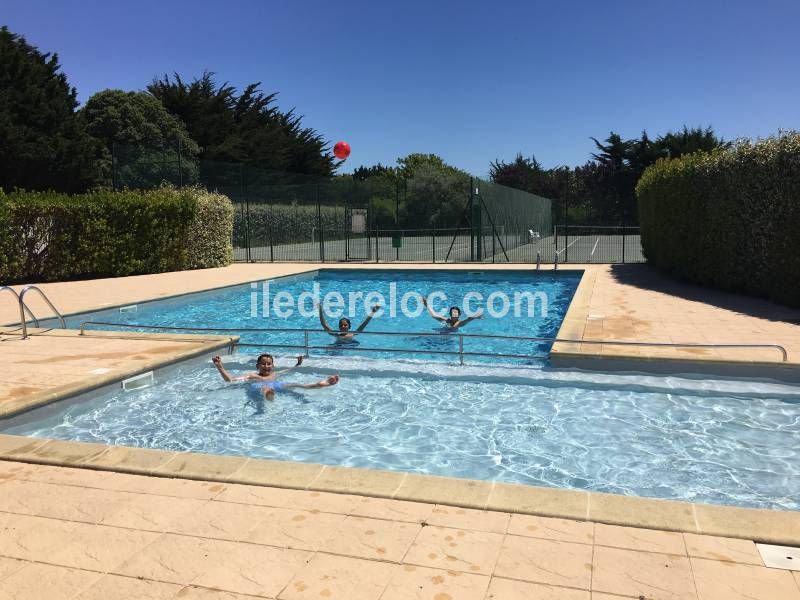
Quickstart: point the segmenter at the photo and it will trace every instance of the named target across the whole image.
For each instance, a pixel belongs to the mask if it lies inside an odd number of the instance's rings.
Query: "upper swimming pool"
[[[392,270],[342,270],[324,270],[136,305],[74,316],[68,319],[68,327],[76,328],[85,321],[195,328],[268,329],[310,329],[308,344],[321,353],[343,356],[356,353],[387,357],[378,349],[416,351],[419,358],[457,359],[446,352],[458,352],[460,342],[454,335],[438,335],[449,331],[430,316],[419,299],[430,296],[435,312],[444,313],[454,305],[465,311],[482,311],[483,316],[458,330],[462,334],[554,338],[558,331],[581,277],[581,272],[488,271]],[[330,327],[337,328],[338,312],[350,319],[355,330],[375,305],[384,307],[367,326],[365,332],[419,332],[420,336],[362,335],[353,343],[343,344],[323,331],[314,304],[315,297],[322,301]],[[464,353],[503,354],[544,358],[549,350],[551,343],[493,338],[464,338]],[[304,333],[249,333],[241,334],[241,343],[255,344],[254,351],[271,347],[300,346],[305,344]],[[96,329],[114,329],[104,324]],[[471,356],[474,361],[487,357]]]

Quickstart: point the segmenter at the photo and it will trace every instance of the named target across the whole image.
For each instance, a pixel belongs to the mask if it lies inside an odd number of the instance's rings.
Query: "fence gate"
[[[368,227],[369,219],[369,212],[368,207],[364,206],[355,207],[348,205],[345,212],[346,240],[346,261],[364,261],[372,259],[371,246],[371,240]]]

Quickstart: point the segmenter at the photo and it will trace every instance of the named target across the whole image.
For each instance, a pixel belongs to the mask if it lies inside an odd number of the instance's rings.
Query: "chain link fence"
[[[268,171],[247,165],[201,160],[183,155],[179,148],[158,150],[116,145],[113,152],[113,184],[115,189],[156,187],[167,183],[177,186],[198,185],[228,195],[235,207],[233,239],[235,261],[267,262],[390,262],[459,263],[463,262],[552,263],[586,263],[643,262],[638,227],[566,225],[554,223],[556,203],[550,199],[462,174],[423,169],[408,179],[388,174],[357,180],[350,176],[321,177]]]

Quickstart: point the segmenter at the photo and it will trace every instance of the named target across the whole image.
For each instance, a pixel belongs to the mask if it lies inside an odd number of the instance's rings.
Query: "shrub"
[[[15,249],[6,263],[0,263],[0,281],[53,281],[78,278],[111,277],[224,265],[231,260],[230,231],[232,208],[227,198],[194,188],[182,189],[164,187],[153,190],[112,192],[105,190],[72,196],[50,192],[16,192],[0,197],[0,222],[4,221],[4,247]]]
[[[649,262],[689,281],[765,297],[794,306],[800,306],[800,210],[800,133],[793,132],[755,142],[742,141],[727,149],[687,155],[674,160],[661,160],[645,170],[637,186],[642,242],[645,255]]]

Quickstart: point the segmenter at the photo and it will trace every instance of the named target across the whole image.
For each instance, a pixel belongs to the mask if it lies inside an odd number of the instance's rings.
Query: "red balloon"
[[[350,144],[344,141],[338,141],[334,146],[333,152],[336,157],[342,160],[344,160],[348,158],[351,152]]]

